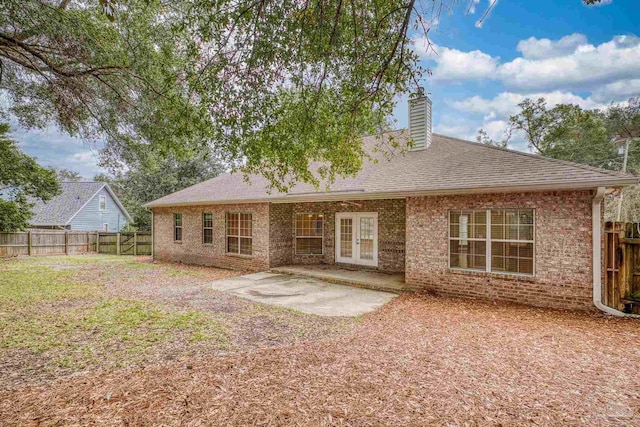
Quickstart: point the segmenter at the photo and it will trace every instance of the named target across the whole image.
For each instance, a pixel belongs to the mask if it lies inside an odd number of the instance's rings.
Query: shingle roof
[[[30,200],[34,205],[32,211],[34,215],[30,222],[33,226],[44,225],[64,225],[106,184],[102,182],[62,182],[62,193],[46,202],[39,200]]]
[[[298,184],[287,194],[276,192],[268,193],[268,181],[260,175],[251,175],[247,183],[241,173],[225,174],[166,196],[149,203],[148,207],[248,201],[285,201],[383,197],[391,195],[412,194],[437,194],[500,191],[522,191],[538,189],[548,189],[593,188],[597,186],[622,186],[635,184],[639,181],[633,176],[554,159],[433,134],[431,144],[426,150],[413,151],[397,150],[390,155],[371,154],[378,162],[365,161],[361,170],[355,178],[338,178],[330,187],[330,191],[318,190],[308,184]],[[405,147],[409,132],[403,129],[378,136],[366,136],[363,142],[366,150],[372,153],[372,148],[391,137]]]

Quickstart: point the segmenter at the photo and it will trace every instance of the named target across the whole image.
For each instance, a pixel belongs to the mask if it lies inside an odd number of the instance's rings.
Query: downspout
[[[602,303],[602,285],[601,281],[602,275],[602,246],[601,237],[602,223],[601,219],[602,215],[602,203],[605,193],[605,187],[597,187],[592,203],[592,221],[593,269],[593,303],[598,309],[608,314],[619,317],[623,317],[640,318],[640,315],[628,314],[607,306]]]
[[[155,261],[154,241],[154,214],[153,210],[146,207],[144,209],[151,212],[151,256],[153,261]]]

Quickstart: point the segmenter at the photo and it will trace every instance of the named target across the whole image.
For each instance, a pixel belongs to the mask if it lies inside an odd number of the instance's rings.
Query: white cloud
[[[22,151],[28,155],[35,157],[39,164],[47,167],[64,168],[80,173],[84,178],[89,178],[104,170],[98,166],[98,159],[97,152],[102,146],[102,141],[85,142],[78,138],[68,136],[60,131],[54,125],[41,130],[37,129],[29,130],[21,129],[15,118],[10,119],[13,131],[11,135],[18,143]]]
[[[434,132],[440,134],[454,137],[467,140],[475,141],[476,136],[479,128],[475,122],[468,120],[461,119],[458,117],[452,117],[448,118],[445,118],[443,122],[439,123],[434,126]]]
[[[508,122],[504,120],[493,120],[489,121],[485,121],[482,127],[487,133],[488,137],[494,140],[499,141],[505,139],[505,132],[508,126]]]
[[[569,92],[555,91],[551,92],[543,92],[523,94],[511,92],[503,92],[491,99],[488,99],[477,96],[466,98],[460,101],[452,101],[448,103],[453,107],[458,110],[476,114],[483,114],[484,120],[505,119],[518,112],[518,104],[527,98],[536,99],[541,97],[545,98],[548,107],[552,107],[558,104],[574,104],[586,109],[603,108],[607,105],[594,101],[591,97],[584,98]]]
[[[425,39],[416,39],[416,49],[426,60],[435,62],[432,76],[434,81],[449,82],[459,82],[473,80],[499,80],[512,91],[549,91],[578,89],[595,92],[599,88],[619,81],[640,79],[640,38],[633,35],[613,37],[610,41],[596,46],[587,43],[586,37],[581,34],[572,34],[555,41],[544,39],[530,38],[519,43],[517,49],[524,55],[504,63],[500,63],[500,59],[478,50],[467,52],[445,47],[435,46],[435,52],[428,51]],[[621,90],[611,87],[612,94]],[[607,91],[603,90],[601,96]]]
[[[91,164],[95,164],[96,162],[96,156],[94,152],[90,151],[84,151],[82,152],[76,153],[71,156],[70,160],[76,163]]]
[[[489,121],[495,119],[497,116],[495,112],[494,111],[490,111],[489,114],[486,114],[483,119],[486,121]]]
[[[576,33],[563,37],[557,41],[553,41],[547,38],[539,39],[532,37],[528,39],[520,41],[517,46],[517,50],[522,53],[524,58],[533,59],[538,59],[558,57],[573,53],[580,46],[587,44],[587,37],[583,34]]]
[[[432,79],[440,81],[445,81],[478,80],[488,78],[496,71],[499,59],[477,50],[469,52],[463,52],[459,50],[434,45],[429,47],[428,42],[423,38],[415,40],[416,49],[423,57],[436,62],[436,66],[433,70]]]
[[[608,102],[617,100],[621,100],[640,95],[640,78],[636,79],[630,79],[617,81],[600,87],[594,91],[592,97],[596,100],[603,102]]]
[[[640,60],[640,38],[633,36],[616,36],[611,41],[595,46],[588,44],[578,45],[573,53],[560,56],[539,59],[517,58],[510,62],[500,65],[496,77],[502,80],[505,85],[509,87],[524,89],[554,89],[576,87],[586,88],[603,83],[609,83],[617,80],[640,76],[640,68],[638,64]]]

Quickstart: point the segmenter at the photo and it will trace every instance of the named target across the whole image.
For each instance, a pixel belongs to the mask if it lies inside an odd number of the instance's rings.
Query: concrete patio
[[[327,316],[357,316],[375,310],[397,296],[392,293],[339,285],[315,278],[301,275],[261,272],[214,281],[211,285],[213,289],[224,292],[256,302],[290,308],[306,313]]]
[[[342,268],[334,265],[290,265],[271,269],[271,272],[299,275],[315,278],[342,285],[355,286],[370,289],[399,293],[407,290],[405,286],[404,277],[404,273],[387,273],[371,270]]]

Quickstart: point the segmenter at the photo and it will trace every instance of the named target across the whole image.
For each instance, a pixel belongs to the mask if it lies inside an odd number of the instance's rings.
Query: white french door
[[[346,213],[336,213],[335,221],[336,237],[335,242],[336,262],[370,266],[378,266],[378,213],[344,212]]]

